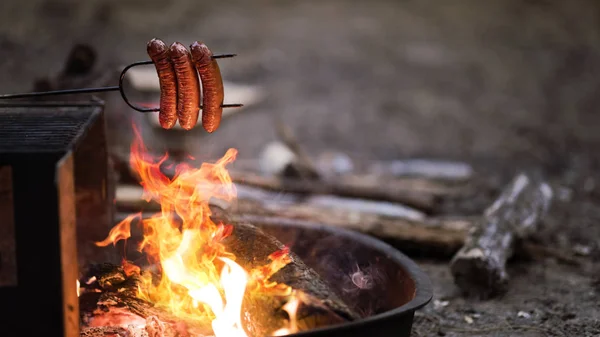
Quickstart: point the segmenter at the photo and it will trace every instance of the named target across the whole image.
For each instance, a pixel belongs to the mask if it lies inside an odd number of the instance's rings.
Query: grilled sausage
[[[154,64],[159,78],[160,90],[161,94],[160,99],[160,104],[159,121],[161,126],[166,129],[172,128],[177,123],[177,85],[175,73],[173,66],[169,58],[168,48],[164,42],[158,39],[152,39],[147,45],[147,52]]]
[[[203,107],[202,114],[202,124],[205,130],[210,133],[214,132],[219,126],[222,115],[222,106],[224,99],[224,94],[223,83],[220,70],[217,61],[212,58],[212,53],[208,47],[204,44],[199,42],[194,42],[190,47],[192,58],[200,76],[202,84]]]
[[[175,42],[170,46],[169,55],[173,63],[177,80],[177,113],[180,125],[183,129],[188,130],[192,129],[196,124],[198,120],[200,103],[200,88],[198,75],[193,65],[190,53],[181,43]]]

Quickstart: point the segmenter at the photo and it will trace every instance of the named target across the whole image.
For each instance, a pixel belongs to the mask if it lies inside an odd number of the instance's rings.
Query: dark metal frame
[[[16,283],[0,285],[0,313],[3,336],[56,336],[79,337],[79,310],[76,281],[79,277],[79,260],[86,255],[93,255],[99,259],[108,259],[100,253],[97,257],[95,251],[87,251],[88,244],[94,250],[93,242],[99,232],[105,233],[112,223],[111,199],[106,142],[104,131],[103,107],[101,102],[65,102],[52,104],[22,102],[8,107],[0,104],[0,117],[4,117],[5,125],[0,125],[0,142],[2,142],[2,128],[6,127],[4,135],[13,145],[0,144],[0,167],[9,168],[10,176],[7,191],[11,192],[8,198],[12,204],[3,208],[12,208],[12,215],[0,218],[1,226],[11,226],[14,237],[16,268]],[[41,108],[46,112],[77,113],[83,123],[67,136],[68,146],[53,146],[33,145],[29,148],[21,143],[14,143],[15,136],[22,136],[24,141],[35,132],[27,127],[35,124],[35,118],[25,119],[22,131],[19,127],[21,122],[10,122],[13,116],[30,114],[34,115]],[[86,203],[92,217],[81,224],[79,210],[82,203]],[[79,192],[96,191],[101,197],[97,200],[81,200]],[[48,137],[56,136],[52,131],[47,131]]]

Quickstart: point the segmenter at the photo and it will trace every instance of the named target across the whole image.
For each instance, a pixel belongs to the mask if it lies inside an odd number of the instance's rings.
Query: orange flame
[[[203,163],[198,170],[184,163],[176,165],[174,178],[169,178],[162,173],[160,167],[167,159],[167,154],[157,161],[149,156],[138,131],[134,126],[135,137],[131,147],[130,164],[139,176],[144,192],[144,200],[153,200],[161,204],[161,212],[140,221],[144,233],[138,250],[145,252],[150,262],[159,266],[161,272],[157,281],[150,273],[142,273],[138,296],[170,311],[176,316],[187,320],[211,326],[216,337],[247,337],[241,322],[243,297],[246,291],[268,290],[285,295],[291,294],[292,290],[289,286],[268,281],[269,277],[289,263],[289,250],[285,249],[270,255],[271,263],[248,272],[235,262],[235,256],[227,251],[221,240],[231,234],[234,226],[214,223],[210,217],[209,199],[214,198],[230,201],[236,197],[236,189],[225,167],[236,159],[237,150],[229,149],[222,158],[214,163]],[[130,226],[133,219],[142,214],[137,214],[129,217],[114,227],[106,239],[95,244],[105,246],[130,237]],[[127,274],[139,273],[139,268],[124,258],[123,266]]]
[[[115,245],[119,240],[125,240],[131,237],[130,231],[130,227],[132,220],[138,217],[141,217],[141,213],[129,215],[122,221],[111,229],[108,236],[105,240],[95,243],[98,247],[103,247],[107,246],[111,244]]]
[[[289,327],[285,328],[281,328],[277,330],[273,333],[273,336],[282,336],[295,333],[299,331],[297,323],[297,311],[299,306],[301,302],[297,295],[293,292],[292,295],[286,304],[282,308],[288,313],[289,319]]]

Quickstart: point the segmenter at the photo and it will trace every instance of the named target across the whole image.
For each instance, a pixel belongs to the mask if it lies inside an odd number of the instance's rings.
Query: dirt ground
[[[29,91],[34,78],[58,72],[69,48],[76,42],[92,43],[99,51],[99,62],[107,67],[145,59],[145,42],[154,37],[187,44],[202,38],[214,51],[239,53],[237,58],[225,61],[221,65],[225,80],[261,86],[267,94],[264,100],[227,120],[213,136],[197,130],[188,144],[205,155],[218,155],[229,147],[239,148],[240,158],[255,158],[266,142],[276,139],[271,121],[278,116],[294,128],[301,142],[315,155],[324,150],[339,150],[365,160],[413,157],[455,158],[470,161],[479,172],[507,182],[511,175],[525,168],[544,175],[554,185],[557,198],[539,238],[542,242],[566,250],[582,246],[591,248],[580,267],[566,266],[549,259],[544,262],[516,261],[510,266],[511,284],[509,292],[502,298],[484,302],[462,299],[457,292],[445,261],[418,259],[435,284],[434,301],[417,314],[414,336],[600,336],[600,265],[596,262],[600,256],[600,189],[596,186],[600,179],[600,113],[600,4],[596,1],[509,0],[389,1],[324,0],[320,1],[231,1],[87,0],[2,0],[0,12],[0,92]],[[455,212],[482,212],[483,203]]]

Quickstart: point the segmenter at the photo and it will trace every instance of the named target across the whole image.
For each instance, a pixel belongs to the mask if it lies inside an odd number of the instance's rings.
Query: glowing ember
[[[161,204],[161,212],[140,221],[144,235],[138,250],[145,252],[150,262],[160,267],[159,280],[154,279],[150,273],[143,273],[138,296],[168,310],[177,317],[211,326],[216,337],[240,337],[247,336],[241,324],[242,304],[245,291],[260,291],[265,289],[286,295],[291,294],[292,290],[289,286],[268,281],[269,277],[290,262],[287,249],[270,255],[271,264],[247,272],[235,261],[235,256],[226,250],[221,240],[231,234],[233,226],[213,223],[208,199],[215,198],[230,201],[236,197],[236,190],[225,167],[235,159],[237,153],[236,149],[229,149],[223,157],[215,163],[203,163],[198,170],[186,164],[178,164],[174,178],[169,178],[161,172],[160,165],[167,159],[166,155],[157,162],[150,157],[140,138],[138,131],[134,128],[136,136],[131,148],[130,164],[139,176],[144,190],[144,198],[148,201],[153,200]],[[131,223],[135,217],[141,218],[141,213],[130,216],[113,228],[106,239],[95,244],[105,246],[130,238]],[[124,259],[123,266],[127,275],[141,272],[139,267]]]

